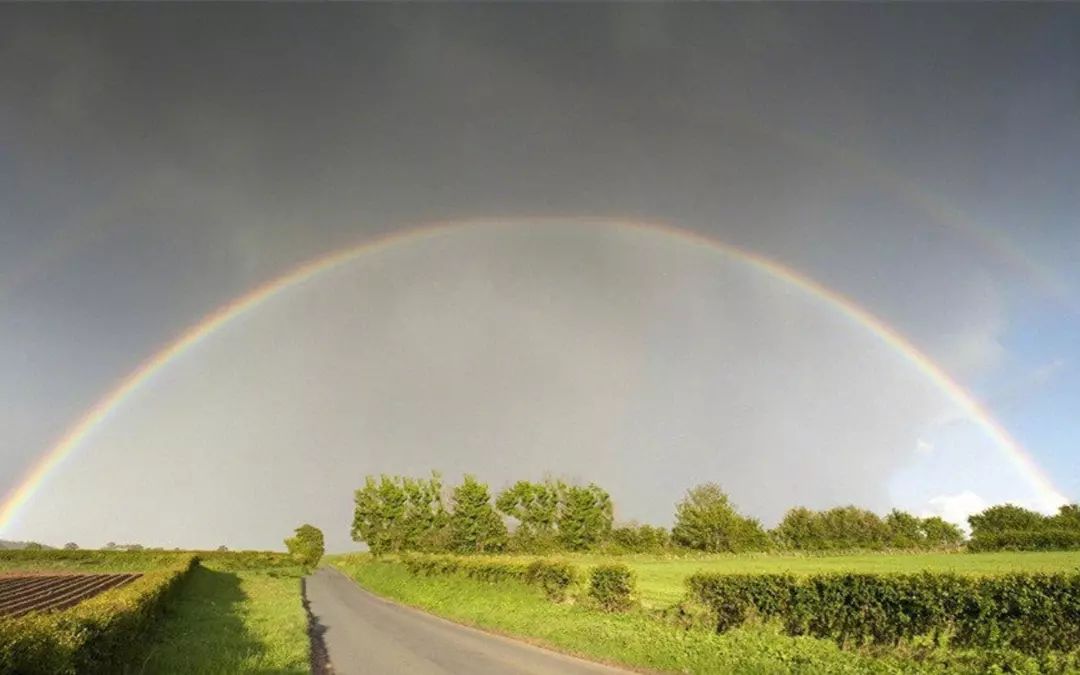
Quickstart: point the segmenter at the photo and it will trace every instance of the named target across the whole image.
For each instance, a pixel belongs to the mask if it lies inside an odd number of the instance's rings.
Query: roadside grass
[[[197,568],[172,603],[151,637],[140,659],[129,665],[127,673],[188,673],[232,675],[236,673],[297,674],[310,673],[307,621],[301,598],[301,573],[299,569],[245,570],[216,569],[211,565]]]
[[[1080,569],[1080,551],[1055,552],[929,553],[868,553],[829,555],[742,554],[700,556],[678,558],[642,555],[612,556],[578,555],[567,558],[585,567],[615,561],[627,564],[637,573],[639,590],[643,604],[649,607],[666,607],[678,602],[686,595],[685,578],[696,572],[727,573],[789,573],[799,575],[830,572],[907,573],[925,571],[986,574],[1016,571],[1033,572],[1066,572]]]
[[[701,627],[686,628],[642,609],[622,614],[603,613],[581,604],[551,603],[537,589],[515,582],[493,584],[453,575],[437,577],[415,576],[399,563],[375,560],[364,554],[329,557],[328,562],[375,593],[462,623],[525,639],[544,646],[599,661],[620,664],[646,671],[710,673],[846,673],[947,672],[941,663],[901,660],[888,655],[877,657],[860,652],[843,650],[831,641],[787,636],[769,625],[732,630],[722,635]],[[966,672],[954,665],[952,672]],[[983,672],[969,667],[967,672]]]

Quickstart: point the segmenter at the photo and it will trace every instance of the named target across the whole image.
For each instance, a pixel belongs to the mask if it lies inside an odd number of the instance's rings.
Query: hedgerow
[[[402,555],[401,561],[411,573],[432,576],[458,574],[481,581],[494,582],[517,581],[540,587],[548,598],[557,601],[563,600],[580,575],[575,567],[565,561],[538,559],[528,562],[489,558],[434,555]]]
[[[985,577],[938,573],[884,575],[845,573],[799,577],[781,574],[696,574],[687,579],[691,599],[708,607],[719,633],[751,620],[774,621],[782,625],[787,633],[833,639],[842,645],[895,644],[917,638],[930,638],[934,643],[956,647],[1007,649],[1037,656],[1051,651],[1068,652],[1080,646],[1080,574],[1015,574]]]
[[[94,597],[65,610],[30,614],[21,617],[0,619],[0,673],[38,674],[111,673],[121,670],[124,658],[138,645],[163,609],[166,602],[181,582],[198,562],[198,558],[189,555],[181,562],[169,567],[146,572],[130,584]]]
[[[636,581],[634,573],[629,567],[623,564],[608,564],[597,566],[590,571],[589,579],[588,594],[602,610],[613,612],[626,610],[633,606],[636,587]]]

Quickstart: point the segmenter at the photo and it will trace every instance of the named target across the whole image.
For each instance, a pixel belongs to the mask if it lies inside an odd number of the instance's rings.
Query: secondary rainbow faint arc
[[[5,530],[54,468],[74,451],[91,432],[105,421],[121,402],[170,362],[233,319],[254,309],[277,293],[339,267],[361,256],[396,245],[426,239],[448,231],[474,226],[511,226],[533,223],[567,222],[628,228],[661,234],[712,249],[768,275],[793,285],[862,326],[913,364],[974,419],[980,426],[1004,451],[1012,463],[1037,491],[1045,507],[1055,507],[1066,500],[1027,452],[965,389],[907,339],[880,319],[845,296],[774,260],[697,232],[679,229],[669,224],[590,217],[578,218],[556,217],[505,218],[438,222],[386,235],[312,260],[257,287],[217,309],[139,366],[93,406],[31,469],[0,506],[0,531]]]

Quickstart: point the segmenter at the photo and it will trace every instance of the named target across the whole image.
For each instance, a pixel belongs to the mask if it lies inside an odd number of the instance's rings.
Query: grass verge
[[[141,659],[130,664],[128,673],[188,673],[232,675],[236,673],[309,674],[309,642],[306,617],[301,600],[301,573],[295,569],[251,570],[227,570],[204,566],[195,570],[155,631]]]
[[[789,637],[766,626],[734,630],[721,635],[702,628],[685,628],[642,610],[619,614],[602,613],[580,604],[555,604],[545,599],[541,591],[517,582],[487,583],[455,575],[432,577],[414,575],[398,562],[376,561],[365,555],[331,557],[330,563],[373,592],[467,625],[527,639],[532,642],[591,659],[628,666],[645,671],[709,673],[854,673],[947,672],[945,663],[923,663],[842,650],[831,641],[802,637]],[[958,672],[983,672],[964,668]]]

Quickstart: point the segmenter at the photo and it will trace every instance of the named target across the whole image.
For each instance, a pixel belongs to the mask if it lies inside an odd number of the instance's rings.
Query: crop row
[[[33,611],[43,611],[64,609],[103,592],[129,583],[140,576],[139,574],[64,574],[62,575],[40,575],[0,577],[0,616],[8,616],[17,617]]]

